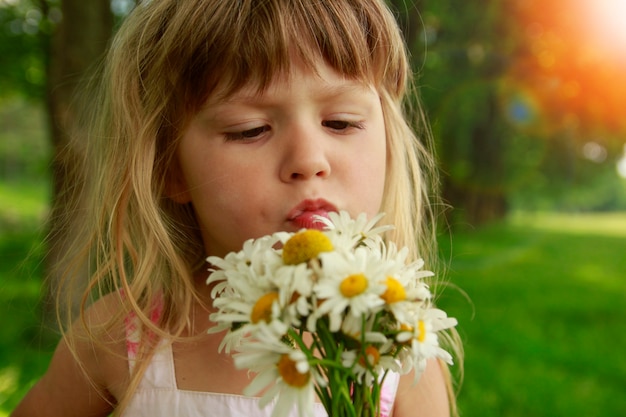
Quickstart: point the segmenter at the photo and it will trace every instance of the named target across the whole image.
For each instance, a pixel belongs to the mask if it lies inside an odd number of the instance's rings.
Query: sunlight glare
[[[592,24],[594,25],[599,34],[601,34],[605,41],[614,45],[626,48],[626,0],[588,0],[589,4]]]

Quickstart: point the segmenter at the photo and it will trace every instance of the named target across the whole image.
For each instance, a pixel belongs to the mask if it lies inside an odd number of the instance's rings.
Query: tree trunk
[[[468,198],[464,203],[467,211],[467,219],[474,225],[479,225],[502,218],[506,213],[506,201],[504,193],[505,185],[505,169],[503,161],[504,147],[504,139],[502,129],[498,128],[499,122],[498,105],[495,93],[490,89],[486,97],[486,104],[487,112],[482,119],[477,120],[472,133],[472,146],[470,150],[471,165],[473,170],[474,183],[482,185],[476,189],[470,188]]]
[[[458,211],[450,214],[454,220],[449,223],[453,225],[459,222],[473,226],[479,226],[486,223],[503,218],[507,213],[506,190],[506,168],[504,160],[504,151],[507,132],[501,126],[496,94],[492,87],[484,86],[484,94],[476,95],[469,95],[477,109],[482,109],[472,119],[471,132],[469,136],[470,142],[467,152],[455,158],[465,158],[469,169],[468,176],[459,180],[455,180],[449,176],[444,178],[443,189],[444,199]],[[453,142],[447,146],[455,146]]]
[[[76,176],[74,168],[76,161],[81,159],[84,151],[69,140],[70,132],[74,131],[77,123],[79,107],[75,102],[77,89],[83,79],[103,54],[112,33],[113,19],[109,0],[61,0],[62,20],[56,29],[49,47],[48,74],[46,100],[51,140],[53,145],[52,177],[53,181],[52,200],[51,204],[52,208],[49,224],[48,253],[45,261],[48,279],[43,298],[44,318],[47,324],[54,326],[54,315],[55,295],[59,287],[60,277],[59,270],[63,269],[60,263],[71,239],[70,231],[58,220],[68,215],[68,191],[81,181]],[[73,301],[73,311],[78,304],[78,300]],[[70,215],[80,215],[80,213],[70,213]],[[85,275],[88,270],[85,264]]]

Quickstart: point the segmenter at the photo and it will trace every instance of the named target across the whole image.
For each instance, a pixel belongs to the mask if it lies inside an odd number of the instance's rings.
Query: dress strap
[[[125,318],[125,329],[127,354],[129,362],[129,370],[132,372],[135,366],[138,352],[142,336],[142,328],[141,321],[135,312],[131,311]],[[152,310],[150,312],[150,322],[157,324],[163,312],[163,298],[159,296],[154,299]],[[122,291],[122,295],[124,298],[124,294]]]
[[[385,378],[381,389],[380,408],[380,417],[390,417],[392,414],[400,378],[400,374],[395,372],[389,372]]]
[[[170,340],[163,339],[156,345],[145,370],[138,388],[140,390],[149,390],[158,389],[177,390],[172,348]],[[129,371],[132,374],[137,364],[137,359],[138,353],[142,339],[146,337],[151,338],[157,336],[149,331],[144,330],[140,318],[132,311],[125,319],[126,342]],[[149,317],[152,323],[157,324],[163,313],[163,301],[162,297],[156,297],[154,301]]]

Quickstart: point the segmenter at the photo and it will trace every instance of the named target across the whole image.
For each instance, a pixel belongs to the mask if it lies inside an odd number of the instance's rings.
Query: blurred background
[[[461,416],[626,416],[626,212],[626,0],[397,0],[391,1],[411,50],[421,98],[431,121],[443,177],[442,188],[447,204],[447,227],[441,230],[441,250],[449,285],[439,288],[441,306],[460,321],[459,329],[465,345],[465,378],[458,388]],[[71,102],[80,79],[100,57],[117,25],[135,4],[133,0],[0,0],[0,321],[0,417],[6,416],[45,369],[58,338],[47,298],[46,271],[63,249],[63,233],[58,231],[53,252],[43,245],[43,236],[54,228],[50,206],[55,201],[62,207],[58,191],[73,180],[66,175],[68,161],[55,161],[54,154],[66,144],[66,134],[76,117]]]

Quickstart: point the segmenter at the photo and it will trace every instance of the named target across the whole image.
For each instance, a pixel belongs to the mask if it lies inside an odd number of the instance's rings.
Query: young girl
[[[205,259],[240,249],[244,241],[282,230],[295,232],[303,227],[317,227],[313,216],[346,209],[350,214],[386,212],[386,221],[397,227],[387,238],[410,248],[412,257],[427,257],[433,246],[433,217],[429,209],[431,161],[403,115],[410,72],[404,45],[396,22],[382,0],[299,1],[295,0],[153,0],[141,2],[126,20],[111,45],[94,114],[93,131],[84,145],[90,158],[85,164],[87,185],[79,197],[89,202],[87,213],[68,213],[68,219],[82,234],[71,257],[76,268],[65,273],[74,282],[60,286],[85,291],[79,318],[63,336],[48,370],[15,411],[14,416],[105,416],[109,414],[135,416],[237,416],[270,415],[272,406],[259,410],[258,399],[240,395],[253,376],[234,368],[231,357],[217,351],[223,334],[207,334],[213,309]],[[432,360],[416,385],[411,374],[384,385],[382,414],[397,416],[445,416],[456,413],[447,368]],[[87,285],[78,270],[88,262],[95,268]],[[315,415],[324,415],[323,408],[316,405]]]

